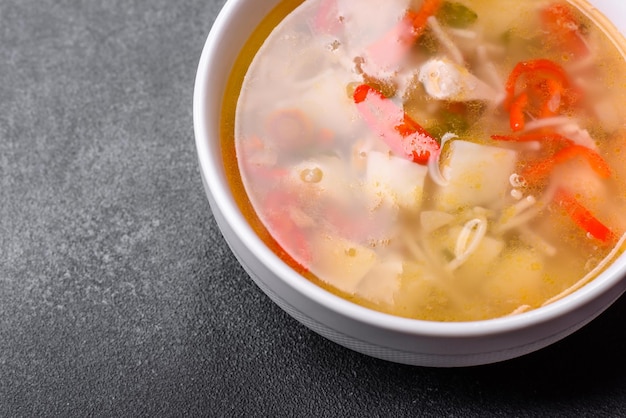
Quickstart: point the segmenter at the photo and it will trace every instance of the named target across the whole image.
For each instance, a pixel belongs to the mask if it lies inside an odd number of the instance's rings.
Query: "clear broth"
[[[332,250],[320,250],[338,266],[313,266],[298,253],[298,244],[268,231],[268,214],[260,215],[256,208],[262,208],[256,189],[266,186],[261,182],[245,187],[240,170],[245,167],[235,139],[237,108],[249,69],[273,30],[298,6],[316,1],[282,1],[258,26],[241,52],[227,85],[222,114],[221,143],[227,177],[240,209],[255,231],[271,249],[293,268],[318,285],[353,302],[394,315],[437,321],[481,320],[534,309],[559,298],[590,280],[601,270],[601,263],[614,256],[621,241],[606,245],[589,238],[565,215],[551,205],[543,205],[524,234],[503,232],[483,238],[477,251],[450,272],[441,270],[441,265],[454,264],[455,250],[464,231],[474,234],[479,226],[470,223],[496,210],[500,221],[515,207],[520,208],[529,196],[537,198],[547,187],[545,182],[522,189],[523,197],[517,199],[504,196],[506,203],[492,207],[482,202],[457,208],[448,201],[454,197],[439,193],[424,171],[415,170],[417,178],[425,177],[420,194],[426,196],[417,210],[399,208],[396,200],[375,217],[368,217],[367,201],[339,213],[339,223],[350,223],[346,213],[363,218],[363,223],[351,225],[353,230],[332,236],[326,233],[321,238],[317,227],[302,226],[314,231],[306,240],[323,240]],[[618,126],[610,130],[588,117],[587,110],[566,115],[579,120],[599,146],[598,152],[612,167],[610,182],[597,182],[593,173],[580,176],[578,183],[590,191],[602,186],[603,192],[584,201],[621,237],[626,227],[619,215],[626,206],[625,162],[623,153],[626,73],[619,34],[611,32],[583,12],[590,6],[577,0],[577,15],[587,36],[593,36],[594,54],[600,58],[592,69],[577,74],[599,80],[600,93],[588,93],[597,100],[605,100],[609,91],[611,110]],[[516,21],[531,19],[528,3],[545,4],[550,2],[508,2],[489,0],[461,1],[485,20],[480,25],[509,38],[506,42],[530,45],[502,55],[497,63],[498,75],[504,79],[519,61],[546,58],[566,66],[571,58],[543,47],[541,40],[536,41],[536,27],[529,31],[517,25],[507,26],[512,12]],[[521,170],[517,155],[527,153],[526,144],[494,144],[488,134],[512,134],[506,127],[507,116],[498,105],[488,110],[501,113],[500,118],[485,117],[485,100],[463,100],[470,122],[459,138],[481,146],[481,152],[499,148],[517,153],[514,174]],[[440,113],[429,115],[422,91],[403,100],[404,111],[433,133],[441,123]],[[444,222],[442,227],[429,231],[426,244],[411,242],[411,234],[388,233],[401,221],[405,230],[418,231],[425,229],[420,214],[428,212],[429,223]],[[297,217],[301,225],[306,225],[314,214],[280,212],[279,217]],[[325,196],[317,191],[304,198],[320,212],[326,209],[317,201]],[[392,96],[396,91],[387,92],[384,77],[366,80],[381,91]],[[453,159],[452,140],[441,151],[441,165]],[[298,169],[315,182],[319,164]],[[419,48],[428,49],[441,40],[424,37]],[[378,224],[384,225],[380,234],[371,231],[366,238],[359,233]],[[267,167],[292,168],[299,163],[295,160],[283,166],[268,162]],[[439,144],[444,133],[459,128],[452,123],[437,136]],[[329,150],[325,149],[313,159],[328,160]],[[341,283],[341,275],[352,276],[355,283]],[[382,255],[390,262],[372,264],[372,257],[379,259]],[[441,108],[447,112],[457,100],[449,100]],[[456,155],[474,152],[458,145]],[[373,268],[365,273],[356,271],[369,263]],[[300,118],[297,113],[282,112],[283,116]],[[377,145],[377,160],[386,153]],[[334,170],[335,158],[323,167]],[[450,213],[457,220],[451,221],[440,213]],[[344,82],[348,98],[353,86]],[[312,62],[298,70],[306,71],[316,63]],[[386,275],[392,278],[381,284],[379,278]],[[407,167],[394,159],[394,167]],[[328,48],[342,48],[329,41]],[[352,164],[360,164],[358,152]],[[459,28],[457,36],[469,35]],[[306,164],[311,156],[299,157]],[[390,179],[379,173],[377,179]],[[384,197],[376,203],[386,205]],[[438,102],[427,96],[426,102]],[[571,176],[570,170],[562,175]]]

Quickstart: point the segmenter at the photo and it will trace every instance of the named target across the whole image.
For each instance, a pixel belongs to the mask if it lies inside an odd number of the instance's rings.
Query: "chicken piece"
[[[482,100],[492,101],[497,100],[498,92],[481,80],[472,74],[464,67],[444,58],[434,58],[423,64],[419,70],[418,76],[418,80],[423,84],[427,94],[436,99],[441,100],[461,101]]]

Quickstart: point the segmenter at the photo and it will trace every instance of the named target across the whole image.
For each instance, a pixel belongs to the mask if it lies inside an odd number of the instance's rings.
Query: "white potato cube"
[[[358,285],[363,278],[374,266],[377,262],[377,255],[373,250],[348,240],[338,237],[333,237],[323,234],[314,238],[312,247],[313,259],[311,267],[312,272],[325,282],[335,287],[341,291],[351,294],[355,293]]]
[[[525,304],[531,305],[539,303],[542,299],[542,295],[538,290],[541,286],[543,281],[544,265],[543,259],[538,252],[525,248],[520,248],[515,250],[505,252],[496,266],[484,290],[489,297],[500,302],[505,307],[508,305],[509,310]]]
[[[380,303],[390,305],[394,304],[394,294],[399,290],[401,282],[400,277],[403,271],[402,259],[388,259],[376,264],[360,282],[357,289],[357,294],[365,299],[376,303]]]
[[[311,192],[321,196],[329,197],[333,199],[344,200],[348,197],[347,193],[352,186],[344,163],[338,157],[321,157],[323,158],[312,159],[301,162],[291,168],[290,175],[291,180],[298,185],[298,187],[311,189]]]
[[[517,156],[516,151],[491,146],[483,145],[461,140],[451,141],[447,158],[441,162],[442,166],[441,170],[443,177],[448,180],[448,185],[439,187],[434,196],[436,209],[447,211],[454,211],[461,208],[477,206],[492,207],[500,207],[507,191],[510,187],[509,178],[515,171]]]
[[[424,184],[428,169],[424,166],[415,163],[402,158],[392,156],[387,153],[374,151],[370,151],[367,157],[366,180],[366,187],[377,196],[378,200],[386,200],[391,202],[400,207],[417,209],[421,206]]]

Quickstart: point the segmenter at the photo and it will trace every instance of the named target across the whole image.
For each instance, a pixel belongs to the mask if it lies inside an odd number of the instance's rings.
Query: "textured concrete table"
[[[273,305],[249,280],[227,248],[211,216],[198,173],[192,131],[192,93],[196,67],[203,43],[223,0],[173,2],[162,0],[0,0],[0,416],[7,416],[394,416],[533,416],[626,414],[626,298],[621,300],[592,324],[560,343],[524,358],[486,367],[443,370],[394,365],[352,353],[306,330]]]

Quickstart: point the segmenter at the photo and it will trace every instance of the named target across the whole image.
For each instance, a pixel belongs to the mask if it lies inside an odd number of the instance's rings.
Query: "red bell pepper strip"
[[[389,99],[380,92],[367,84],[361,84],[355,90],[353,95],[354,101],[361,115],[372,131],[384,140],[394,154],[403,157],[420,164],[427,164],[430,156],[439,152],[439,143],[421,126]]]
[[[296,198],[292,193],[277,190],[271,192],[265,197],[264,204],[264,208],[268,230],[274,241],[279,251],[289,256],[298,266],[299,271],[306,271],[308,265],[310,265],[312,258],[309,242],[303,232],[295,223],[292,219],[287,210]]]
[[[582,35],[580,22],[576,18],[571,8],[564,3],[559,2],[550,5],[541,11],[541,19],[544,26],[551,35],[551,37],[556,44],[569,52],[578,58],[585,57],[590,53],[589,48]]]
[[[594,151],[589,148],[579,145],[574,144],[563,148],[551,156],[529,167],[522,172],[522,176],[527,182],[532,183],[540,180],[548,176],[553,169],[558,165],[577,158],[584,158],[598,176],[602,178],[608,178],[612,175],[610,167],[602,157]]]
[[[601,222],[586,208],[568,191],[560,187],[556,192],[554,198],[555,203],[559,205],[579,227],[595,238],[604,243],[607,243],[615,240],[616,236],[610,229]]]
[[[427,26],[427,21],[429,17],[435,15],[441,6],[444,0],[424,0],[421,7],[417,12],[408,10],[400,21],[378,41],[370,46],[368,51],[371,58],[376,64],[382,67],[392,66],[401,60],[407,53],[416,41],[421,37]]]
[[[525,117],[524,112],[528,104],[529,99],[527,93],[523,92],[516,98],[512,102],[510,108],[510,126],[513,131],[519,131],[523,129],[525,125]]]
[[[544,99],[542,105],[538,110],[538,116],[543,117],[549,117],[554,115],[558,112],[566,93],[564,86],[558,81],[553,79],[548,78],[543,82],[539,84],[546,90],[538,93],[539,97],[543,93],[545,100]]]
[[[508,77],[505,87],[506,96],[504,106],[510,113],[510,126],[515,131],[523,130],[525,123],[524,113],[528,112],[538,117],[545,117],[558,114],[561,108],[570,106],[578,100],[578,94],[572,87],[567,73],[559,64],[547,59],[536,59],[528,61],[519,62],[514,68]],[[517,94],[518,85],[523,77],[526,82],[521,93]]]
[[[540,142],[561,145],[572,145],[575,143],[568,138],[560,134],[556,133],[548,133],[535,132],[519,135],[492,135],[491,138],[498,141],[525,142],[537,141]]]
[[[418,12],[407,10],[406,17],[410,19],[413,28],[414,36],[413,42],[414,41],[421,36],[426,27],[428,17],[435,15],[437,13],[443,2],[442,0],[424,0],[420,9]]]

